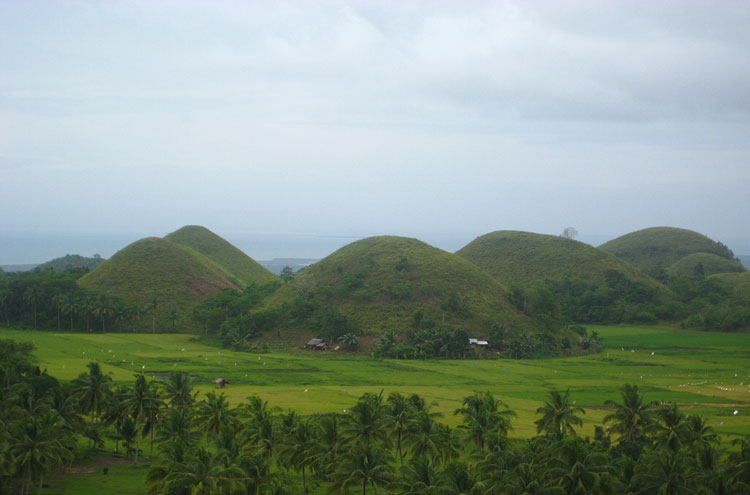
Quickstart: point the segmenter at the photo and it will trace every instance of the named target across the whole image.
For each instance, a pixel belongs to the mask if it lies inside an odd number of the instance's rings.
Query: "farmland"
[[[606,413],[601,407],[606,399],[618,399],[620,387],[626,383],[638,385],[648,400],[677,402],[689,412],[699,412],[723,436],[750,434],[750,335],[703,333],[651,327],[591,326],[586,328],[599,332],[607,344],[604,352],[587,356],[538,360],[501,360],[497,359],[413,361],[379,360],[358,354],[302,352],[239,353],[201,344],[182,334],[93,334],[0,330],[0,337],[35,342],[39,365],[58,378],[69,381],[84,372],[86,363],[96,359],[115,382],[132,383],[134,373],[141,372],[158,379],[174,371],[185,371],[194,377],[195,388],[202,394],[216,389],[211,380],[220,376],[231,382],[224,392],[234,407],[250,395],[257,394],[274,406],[304,414],[342,411],[353,405],[364,392],[389,392],[416,393],[437,404],[435,410],[444,413],[444,423],[454,426],[460,421],[452,414],[462,398],[475,391],[490,391],[518,413],[509,436],[526,438],[534,435],[535,412],[549,391],[570,389],[571,397],[585,408],[583,435],[590,435]]]

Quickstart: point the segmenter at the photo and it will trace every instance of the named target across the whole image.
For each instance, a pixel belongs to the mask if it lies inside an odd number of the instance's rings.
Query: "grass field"
[[[258,394],[272,405],[304,414],[345,410],[365,391],[417,393],[436,403],[447,424],[456,425],[458,420],[451,414],[462,398],[475,391],[492,391],[518,413],[511,436],[528,437],[534,434],[535,413],[549,391],[570,389],[576,404],[587,408],[582,434],[590,434],[606,413],[601,407],[606,399],[619,400],[619,388],[626,383],[637,384],[649,400],[677,402],[689,412],[699,412],[722,435],[750,434],[750,335],[701,333],[648,327],[589,326],[601,334],[607,346],[602,353],[588,356],[525,361],[496,359],[415,361],[376,360],[360,355],[303,352],[256,354],[232,352],[191,341],[187,334],[85,334],[0,330],[0,337],[35,342],[40,365],[58,378],[69,380],[84,371],[87,361],[98,360],[117,382],[132,382],[134,373],[141,372],[158,378],[180,369],[195,377],[196,389],[203,393],[216,389],[209,381],[219,376],[231,383],[224,391],[234,406],[250,395]]]

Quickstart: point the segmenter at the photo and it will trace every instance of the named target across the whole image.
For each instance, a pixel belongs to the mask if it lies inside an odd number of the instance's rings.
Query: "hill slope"
[[[224,239],[202,226],[186,226],[164,237],[166,239],[202,254],[214,262],[226,272],[230,280],[235,279],[238,285],[245,286],[251,283],[262,284],[278,279],[275,275],[243,252]]]
[[[155,298],[158,302],[156,309],[139,326],[143,328],[151,326],[151,319],[155,316],[157,329],[166,330],[173,326],[165,317],[170,310],[177,311],[177,326],[182,329],[197,329],[191,317],[193,307],[207,298],[217,295],[222,288],[237,288],[227,277],[225,273],[205,261],[202,256],[187,248],[168,240],[153,237],[139,240],[121,250],[105,262],[78,280],[79,286],[119,297],[127,302],[136,302],[145,306],[151,304]]]
[[[569,277],[575,280],[582,280],[599,284],[604,283],[608,271],[617,270],[632,280],[643,282],[651,286],[661,285],[627,262],[584,243],[556,236],[516,231],[497,231],[479,237],[460,250],[456,254],[472,262],[504,284],[536,285],[547,279],[557,280]]]
[[[602,251],[612,254],[629,262],[647,272],[664,269],[688,255],[695,253],[710,253],[729,260],[733,259],[733,255],[727,247],[701,234],[690,230],[668,227],[656,227],[645,229],[627,234],[599,246]]]
[[[684,278],[691,278],[707,276],[722,273],[742,272],[746,270],[740,263],[733,259],[726,259],[713,254],[700,252],[688,255],[669,266],[666,271],[669,276],[673,278],[683,277]]]
[[[494,279],[465,259],[441,250],[415,239],[390,236],[381,236],[359,240],[344,247],[296,275],[294,286],[288,284],[269,299],[271,307],[287,302],[294,297],[295,289],[316,304],[332,306],[347,318],[357,330],[364,332],[405,331],[412,326],[416,311],[422,311],[425,318],[464,328],[474,335],[486,335],[492,323],[504,323],[508,328],[525,329],[537,329],[537,322],[520,314],[508,301],[505,289]]]

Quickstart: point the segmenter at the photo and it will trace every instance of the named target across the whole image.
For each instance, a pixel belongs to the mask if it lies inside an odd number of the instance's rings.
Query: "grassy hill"
[[[166,239],[200,253],[211,260],[224,270],[230,280],[241,286],[245,286],[251,283],[262,284],[278,279],[275,275],[243,252],[224,239],[202,226],[186,226],[164,237]]]
[[[86,257],[78,255],[73,255],[67,254],[66,256],[53,259],[37,266],[35,269],[42,270],[52,269],[58,272],[62,272],[73,269],[85,268],[86,269],[94,269],[106,260],[96,255],[93,257]]]
[[[330,305],[346,317],[356,330],[363,332],[405,331],[413,325],[414,313],[422,311],[425,318],[464,328],[474,335],[486,335],[492,323],[503,323],[508,327],[518,329],[535,329],[538,325],[531,319],[522,315],[508,302],[506,292],[502,285],[471,262],[415,239],[390,236],[368,238],[349,244],[317,263],[297,273],[294,284],[288,284],[268,299],[266,307],[277,307],[292,300],[298,292],[317,305]]]
[[[694,278],[698,275],[708,276],[720,273],[742,272],[746,270],[737,260],[723,258],[714,254],[701,252],[691,254],[670,265],[666,270],[668,275],[673,278]]]
[[[460,250],[456,254],[472,262],[504,284],[536,285],[547,279],[561,279],[565,277],[600,284],[604,283],[607,272],[611,270],[619,271],[632,280],[643,282],[651,286],[660,285],[635,267],[612,255],[584,243],[556,236],[516,231],[497,231],[479,237]]]
[[[694,231],[669,227],[654,227],[627,234],[599,246],[602,251],[612,254],[629,262],[649,273],[666,268],[688,255],[695,253],[710,253],[729,260],[733,260],[733,254],[726,246]]]
[[[205,299],[217,295],[222,288],[238,288],[229,279],[226,273],[205,257],[188,248],[166,239],[152,237],[139,240],[119,251],[111,258],[78,280],[81,287],[116,296],[127,302],[137,302],[146,306],[156,298],[158,304],[155,310],[147,315],[139,326],[146,328],[151,327],[151,318],[155,315],[157,329],[165,330],[172,327],[166,316],[171,309],[177,311],[177,327],[181,329],[196,330],[196,325],[191,319],[192,309]]]

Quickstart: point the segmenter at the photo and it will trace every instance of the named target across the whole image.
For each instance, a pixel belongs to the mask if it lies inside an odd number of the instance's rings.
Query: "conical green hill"
[[[215,296],[222,288],[237,288],[223,272],[205,261],[204,257],[187,248],[165,239],[151,237],[138,240],[123,249],[77,281],[82,288],[94,290],[118,297],[127,302],[136,302],[144,306],[151,305],[155,299],[158,304],[136,326],[143,329],[151,327],[152,317],[156,316],[156,330],[170,330],[173,324],[165,317],[171,309],[177,312],[177,329],[198,329],[191,318],[193,308],[207,298]]]
[[[655,227],[641,230],[627,234],[601,245],[598,249],[614,255],[631,263],[647,272],[666,268],[688,255],[701,252],[713,254],[729,260],[734,259],[731,251],[724,245],[694,231],[670,227]]]
[[[652,286],[661,285],[656,281],[645,275],[635,267],[612,255],[581,242],[556,236],[517,231],[496,231],[479,237],[460,250],[456,254],[472,262],[504,284],[509,285],[514,283],[529,286],[538,284],[547,279],[559,280],[566,277],[600,284],[604,282],[607,272],[614,270],[626,275],[631,280],[640,281]]]
[[[226,240],[204,227],[191,225],[182,227],[164,238],[196,251],[210,259],[222,268],[230,275],[230,279],[235,279],[238,285],[245,286],[251,283],[262,284],[276,280],[279,278]]]
[[[532,329],[536,327],[534,320],[520,314],[508,301],[505,289],[494,279],[466,260],[415,239],[390,236],[378,236],[357,241],[342,248],[296,275],[293,289],[287,287],[273,296],[278,301],[294,289],[321,306],[330,305],[346,316],[356,329],[363,332],[404,331],[413,326],[414,314],[420,310],[425,318],[456,327],[462,327],[476,335],[485,335],[494,322],[518,329]]]
[[[723,258],[714,254],[701,252],[691,254],[670,265],[666,270],[668,275],[673,278],[692,278],[708,276],[721,273],[744,272],[744,267],[737,260]]]

